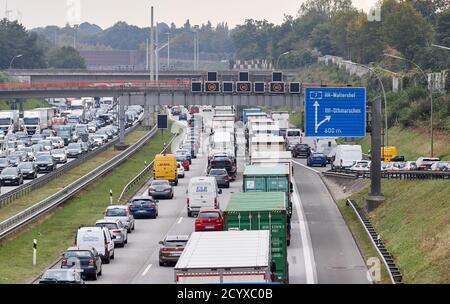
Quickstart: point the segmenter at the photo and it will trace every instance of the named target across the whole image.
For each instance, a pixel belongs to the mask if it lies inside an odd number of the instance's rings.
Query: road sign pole
[[[33,266],[36,266],[37,254],[37,241],[35,238],[33,241]]]
[[[373,210],[379,206],[380,204],[384,202],[385,198],[381,191],[381,97],[377,97],[373,102],[372,107],[372,120],[371,143],[371,191],[368,196],[365,197],[366,203],[366,209],[369,211]]]

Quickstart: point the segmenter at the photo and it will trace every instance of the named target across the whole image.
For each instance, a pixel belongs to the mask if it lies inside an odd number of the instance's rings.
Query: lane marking
[[[293,160],[292,162],[305,168],[318,174],[322,173],[321,172],[312,168],[309,167],[305,165]]]
[[[302,242],[302,247],[304,259],[306,275],[306,284],[317,284],[316,280],[315,271],[316,269],[314,257],[312,250],[312,246],[308,227],[305,215],[304,214],[301,199],[297,187],[296,183],[294,181],[293,185],[294,189],[293,198],[294,204],[296,208],[300,231],[300,234]]]
[[[180,224],[183,219],[183,217],[180,217],[178,221],[177,220],[177,224]]]
[[[148,272],[152,266],[152,264],[149,264],[142,274],[142,276],[145,276]]]

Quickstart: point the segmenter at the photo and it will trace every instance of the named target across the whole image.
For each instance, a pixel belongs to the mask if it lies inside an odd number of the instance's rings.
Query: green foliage
[[[27,32],[25,28],[16,21],[9,21],[6,19],[0,20],[0,69],[5,69],[9,68],[12,60],[15,56],[22,55],[20,58],[16,58],[13,63],[13,67],[26,68],[41,68],[46,66],[44,52],[45,51],[38,41],[38,37],[36,33]]]
[[[83,57],[81,57],[77,50],[72,47],[64,46],[60,48],[53,49],[49,52],[48,59],[49,65],[51,68],[68,69],[85,69],[86,67],[85,62]]]

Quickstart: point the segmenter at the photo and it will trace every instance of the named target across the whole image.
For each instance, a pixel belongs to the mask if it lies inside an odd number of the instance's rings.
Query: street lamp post
[[[280,54],[277,60],[276,67],[278,70],[279,66],[279,62],[282,56],[289,54],[291,52],[292,52],[292,50],[290,51],[285,52],[281,54]]]
[[[411,60],[410,60],[406,58],[394,55],[388,54],[384,54],[384,56],[405,61],[406,61],[412,64],[417,68],[418,68],[422,75],[425,79],[427,82],[429,92],[430,102],[430,138],[431,136],[430,143],[430,147],[431,157],[435,156],[434,155],[434,134],[433,113],[433,93],[432,89],[433,89],[428,78],[426,74],[421,67]]]
[[[368,70],[373,74],[375,75],[379,83],[382,90],[384,100],[384,104],[385,128],[385,137],[384,146],[388,146],[389,145],[388,138],[388,129],[387,110],[387,102],[386,93],[383,82],[382,81],[380,77],[375,71],[374,69],[368,66],[353,62],[349,62],[351,64],[362,67]],[[383,154],[383,159],[384,157],[384,152]]]
[[[15,59],[18,58],[20,58],[24,55],[21,54],[17,54],[19,55],[14,56],[10,62],[9,69],[12,69],[12,65]]]

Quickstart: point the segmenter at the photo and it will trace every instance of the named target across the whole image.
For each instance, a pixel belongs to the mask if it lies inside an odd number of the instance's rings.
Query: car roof
[[[201,213],[204,212],[221,212],[223,211],[219,209],[209,208],[201,208],[199,212]]]
[[[155,200],[150,196],[138,196],[140,197],[135,197],[129,200],[131,201],[144,200],[144,199],[147,200]]]
[[[96,221],[96,224],[107,223],[116,223],[121,221],[118,219],[113,219],[107,218],[109,219],[101,219]]]
[[[125,205],[110,205],[112,206],[108,206],[107,209],[125,209],[129,208]]]
[[[91,246],[83,245],[79,245],[81,246],[73,246],[69,247],[66,251],[70,251],[87,250],[92,251],[94,248]]]

